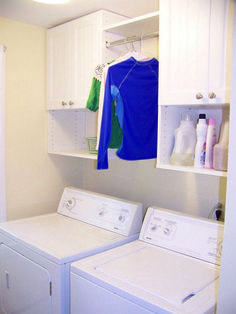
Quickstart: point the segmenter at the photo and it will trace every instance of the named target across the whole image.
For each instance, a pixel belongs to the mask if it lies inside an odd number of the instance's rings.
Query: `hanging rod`
[[[129,43],[131,43],[139,41],[146,39],[148,39],[155,38],[159,36],[159,32],[156,32],[152,33],[146,34],[140,37],[136,36],[128,37],[124,39],[119,40],[111,42],[106,41],[106,48],[108,48],[124,44]]]

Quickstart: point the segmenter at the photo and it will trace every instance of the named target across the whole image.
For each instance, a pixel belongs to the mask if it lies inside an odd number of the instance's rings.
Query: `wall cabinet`
[[[85,108],[88,95],[91,84],[91,80],[94,74],[95,67],[99,64],[103,62],[103,38],[102,27],[108,23],[125,18],[105,11],[99,11],[53,28],[48,30],[47,35],[47,109],[76,109]]]
[[[111,40],[110,36],[106,39],[102,30],[105,25],[114,23],[128,19],[124,17],[107,11],[102,10],[47,30],[47,93],[48,125],[48,149],[49,153],[69,156],[73,156],[96,159],[95,154],[89,154],[86,145],[86,137],[91,137],[96,136],[96,113],[91,112],[86,109],[86,105],[92,81],[95,72],[95,67],[117,54],[112,50],[108,57],[105,52],[105,40]]]
[[[182,113],[190,113],[197,124],[199,113],[206,113],[207,118],[215,118],[217,126],[218,136],[222,121],[229,118],[229,101],[230,69],[227,56],[229,49],[228,45],[230,32],[228,25],[230,21],[229,17],[231,0],[201,0],[197,1],[181,0],[162,0],[160,6],[159,65],[159,103],[158,150],[157,167],[167,169],[186,171],[222,176],[227,176],[226,172],[203,169],[199,169],[191,167],[177,167],[169,164],[169,160],[174,144],[174,131],[179,125]]]
[[[229,103],[230,67],[227,67],[227,60],[226,56],[228,40],[227,41],[228,27],[229,0],[201,0],[197,1],[181,0],[174,1],[169,0],[165,1],[161,1],[160,8],[161,21],[160,24],[160,43],[159,47],[160,63],[160,78],[159,101],[161,105],[186,105],[218,104]]]

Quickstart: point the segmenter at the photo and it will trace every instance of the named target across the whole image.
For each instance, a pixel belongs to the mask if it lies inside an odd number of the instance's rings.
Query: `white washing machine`
[[[71,264],[71,314],[89,314],[94,313],[111,314],[125,314],[176,313],[180,314],[191,313],[199,314],[206,313],[214,313],[216,305],[223,231],[223,224],[205,219],[201,219],[154,207],[150,207],[146,214],[139,238],[135,241]]]
[[[64,190],[56,213],[48,214],[35,217],[0,223],[0,304],[2,313],[38,314],[44,313],[65,314],[69,313],[69,279],[70,263],[88,256],[137,239],[142,225],[143,211],[141,204],[69,187]]]

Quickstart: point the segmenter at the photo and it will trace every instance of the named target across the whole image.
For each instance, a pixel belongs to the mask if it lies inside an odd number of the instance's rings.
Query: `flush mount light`
[[[71,0],[34,0],[32,1],[41,3],[45,4],[63,4],[68,2]]]

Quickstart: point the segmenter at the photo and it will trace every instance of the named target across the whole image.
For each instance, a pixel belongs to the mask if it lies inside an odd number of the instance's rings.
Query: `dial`
[[[65,205],[65,207],[69,210],[73,209],[76,203],[76,202],[75,198],[71,198],[71,199],[66,200]]]
[[[123,221],[124,223],[126,219],[125,215],[120,214],[118,218],[119,221],[123,223]]]

